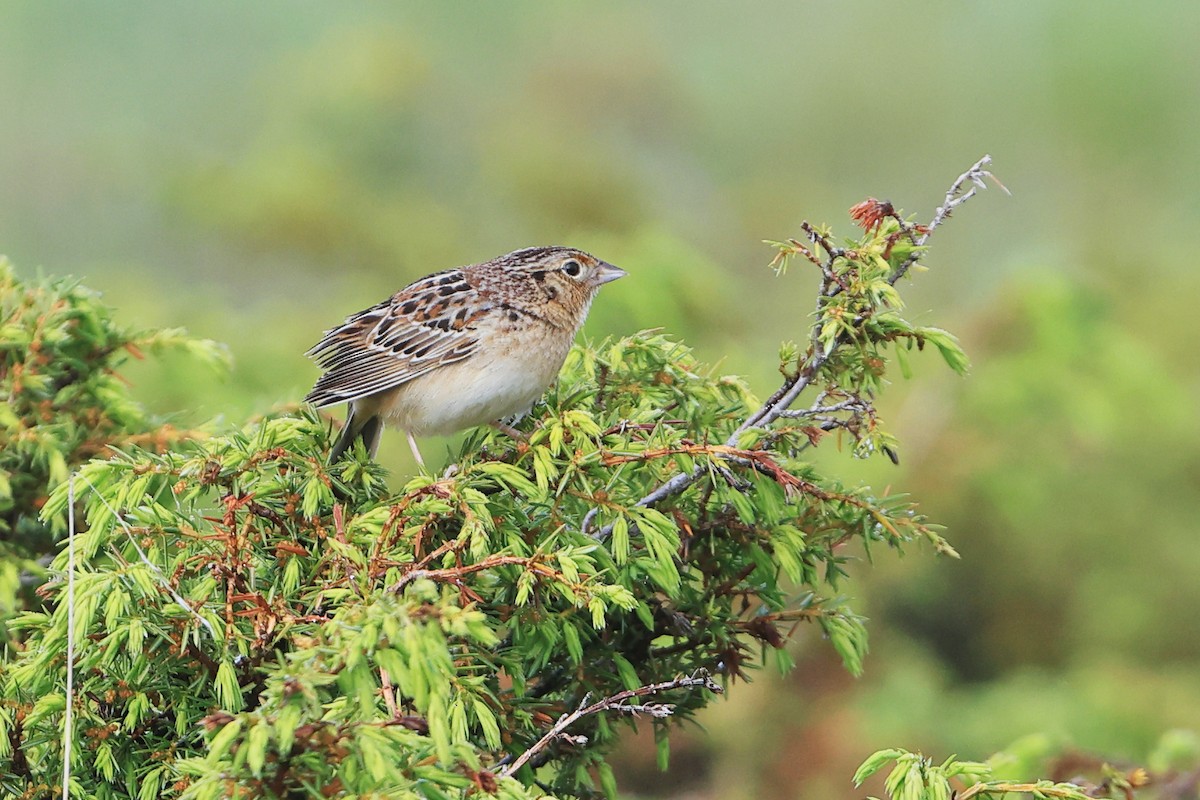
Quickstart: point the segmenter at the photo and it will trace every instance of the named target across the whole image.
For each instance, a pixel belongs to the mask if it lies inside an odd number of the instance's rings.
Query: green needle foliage
[[[128,358],[177,350],[214,365],[226,363],[226,349],[213,342],[189,337],[180,329],[137,331],[119,325],[97,294],[68,279],[18,280],[10,263],[0,256],[0,395],[6,401],[0,405],[0,622],[33,600],[20,576],[42,576],[43,566],[38,560],[54,551],[54,539],[65,531],[65,517],[38,516],[51,491],[65,482],[70,470],[92,458],[107,455],[127,442],[162,449],[186,434],[150,418],[132,397],[116,371]]]
[[[463,445],[453,477],[416,476],[396,495],[388,494],[379,466],[353,459],[327,466],[328,428],[315,414],[269,419],[232,434],[195,441],[160,454],[135,448],[81,468],[76,483],[90,528],[77,537],[74,620],[79,684],[75,728],[79,781],[99,796],[222,798],[231,775],[253,796],[289,796],[308,787],[400,797],[453,795],[507,754],[520,754],[588,693],[598,698],[703,668],[737,677],[763,648],[787,663],[783,643],[798,621],[817,624],[856,672],[866,648],[863,624],[836,595],[849,541],[894,545],[929,534],[906,501],[881,502],[814,474],[806,463],[761,454],[757,463],[737,465],[704,439],[725,436],[756,406],[741,381],[705,373],[685,348],[659,335],[647,334],[573,352],[557,386],[531,420],[528,445],[482,430]],[[52,586],[54,612],[25,614],[14,624],[29,645],[5,675],[4,737],[21,741],[11,792],[58,769],[68,608],[61,581]],[[603,756],[616,734],[610,718],[596,714],[570,731],[588,736],[588,747],[553,747],[544,777],[563,794],[609,779]],[[702,463],[707,474],[666,510],[637,507],[637,500],[673,474]],[[666,697],[684,720],[712,697],[704,690],[685,690]],[[613,526],[603,542],[579,529],[590,509],[602,509],[593,527]],[[58,489],[44,513],[64,513],[68,492]],[[380,672],[386,672],[397,711],[390,711]],[[58,575],[69,568],[65,551],[52,566]]]
[[[969,800],[974,797],[998,800],[1009,795],[1028,795],[1038,800],[1088,800],[1099,797],[1132,797],[1133,791],[1147,784],[1149,777],[1145,770],[1138,768],[1124,774],[1106,765],[1101,769],[1101,779],[1098,783],[1085,785],[1045,780],[1028,782],[992,779],[994,767],[991,763],[960,761],[953,756],[938,764],[920,754],[898,749],[888,749],[875,752],[859,767],[853,778],[857,787],[889,763],[895,764],[883,783],[889,800]]]
[[[767,659],[788,668],[787,639],[811,631],[826,637],[852,673],[860,673],[867,643],[863,621],[843,599],[846,560],[920,540],[954,553],[904,497],[879,498],[818,472],[805,455],[820,443],[849,440],[854,454],[894,453],[895,443],[879,424],[873,404],[894,354],[929,342],[960,372],[966,361],[950,334],[905,323],[894,283],[914,265],[920,231],[893,214],[867,220],[861,238],[834,248],[823,231],[809,234],[820,256],[796,240],[780,246],[784,255],[803,255],[821,268],[821,294],[808,344],[784,346],[780,392],[760,403],[741,380],[712,373],[667,335],[644,333],[573,350],[556,385],[523,423],[528,442],[482,428],[466,439],[444,476],[418,475],[391,492],[381,468],[358,454],[328,465],[329,427],[312,411],[264,419],[235,432],[153,448],[125,439],[110,457],[83,464],[73,482],[84,525],[52,562],[45,609],[25,611],[10,624],[21,643],[9,649],[0,677],[0,790],[7,796],[40,797],[63,773],[65,705],[71,702],[72,791],[94,798],[461,797],[474,791],[513,798],[617,792],[606,757],[622,725],[654,724],[665,762],[668,724],[690,719],[720,688],[708,675],[730,684]],[[65,518],[72,492],[60,468],[41,514],[48,522]],[[78,332],[69,326],[44,347],[74,353]],[[49,423],[80,413],[68,403],[51,408]],[[43,435],[51,440],[87,426],[64,422]],[[73,697],[65,696],[69,646],[73,647]]]

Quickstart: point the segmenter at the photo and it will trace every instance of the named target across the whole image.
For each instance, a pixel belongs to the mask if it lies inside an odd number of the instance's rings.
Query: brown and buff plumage
[[[330,455],[334,462],[361,437],[370,455],[376,452],[384,420],[404,429],[418,462],[423,463],[414,436],[441,435],[526,412],[554,380],[600,286],[625,275],[624,271],[579,250],[560,246],[522,249],[489,261],[436,273],[414,282],[383,302],[347,318],[343,324],[331,330],[308,352],[324,371],[305,399],[319,408],[347,401],[350,405],[346,424]]]

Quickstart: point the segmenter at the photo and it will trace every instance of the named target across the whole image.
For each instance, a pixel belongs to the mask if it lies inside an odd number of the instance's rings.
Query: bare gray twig
[[[622,691],[589,705],[590,695],[585,695],[579,706],[572,712],[564,713],[545,735],[499,772],[502,777],[508,777],[514,774],[540,752],[551,745],[556,739],[565,738],[576,744],[586,744],[586,737],[566,735],[566,729],[581,718],[605,711],[614,711],[631,714],[647,714],[656,718],[666,718],[674,712],[674,705],[661,703],[641,704],[629,703],[633,699],[676,689],[701,686],[715,693],[722,694],[723,688],[714,681],[706,670],[700,670],[690,676],[682,676],[670,681],[643,686],[636,689]]]
[[[599,514],[600,508],[599,506],[593,506],[587,513],[581,523],[580,529],[583,534],[587,535],[592,523],[597,515]]]
[[[846,251],[836,247],[811,225],[805,223],[801,226],[809,239],[826,253],[826,258],[819,263],[824,279],[817,301],[817,321],[812,328],[809,355],[802,365],[753,413],[736,428],[724,444],[735,448],[742,433],[752,428],[765,428],[781,417],[810,415],[819,412],[814,408],[804,412],[793,412],[790,407],[811,384],[835,350],[847,341],[843,334],[826,347],[820,347],[819,336],[820,329],[819,316],[822,303],[841,290],[833,268],[833,260],[846,256]],[[953,210],[971,198],[991,180],[1007,193],[1007,189],[987,168],[991,161],[990,155],[985,155],[952,183],[942,204],[916,241],[919,248],[924,246],[933,232],[949,218]],[[634,507],[648,507],[681,493],[705,473],[706,465],[698,463],[691,471],[678,473],[638,500]],[[897,268],[888,280],[893,286],[918,260],[919,250]],[[604,542],[612,533],[612,523],[590,534],[593,539]],[[587,534],[599,510],[594,508],[585,516],[581,530]],[[815,406],[824,400],[819,396]],[[973,185],[963,192],[968,183]]]
[[[934,231],[949,218],[953,210],[973,197],[979,190],[987,188],[986,180],[990,180],[1007,194],[1012,194],[986,167],[991,164],[991,155],[985,155],[954,181],[946,194],[944,203],[936,209],[934,216],[915,243],[919,249],[924,246]],[[911,255],[888,280],[893,285],[899,281],[918,260],[920,251],[918,250]],[[964,193],[963,188],[968,182],[974,185]]]
[[[843,411],[867,411],[867,403],[859,398],[854,398],[827,406],[815,405],[807,409],[788,409],[780,412],[779,417],[800,419],[805,418],[821,419],[831,414]]]

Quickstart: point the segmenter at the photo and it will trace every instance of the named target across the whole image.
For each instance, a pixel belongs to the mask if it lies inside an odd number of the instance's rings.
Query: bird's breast
[[[397,388],[380,409],[391,422],[417,435],[444,435],[527,411],[558,375],[574,336],[539,325],[525,326],[482,336],[476,353],[463,361],[438,368]]]

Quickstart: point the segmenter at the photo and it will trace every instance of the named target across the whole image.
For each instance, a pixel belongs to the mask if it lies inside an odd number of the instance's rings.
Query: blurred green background
[[[1163,733],[1200,726],[1200,422],[1200,361],[1195,350],[1200,143],[1200,6],[1192,1],[837,3],[753,3],[232,3],[0,3],[0,248],[21,270],[79,274],[136,325],[179,325],[229,344],[238,363],[230,380],[176,363],[131,366],[127,374],[149,406],[188,425],[218,417],[230,424],[302,397],[317,373],[301,353],[328,327],[425,273],[534,244],[576,244],[626,268],[632,277],[605,289],[584,332],[593,337],[661,326],[768,394],[779,340],[802,337],[815,281],[799,267],[775,279],[763,241],[796,235],[801,218],[848,228],[845,209],[872,194],[928,219],[950,181],[986,151],[1013,196],[987,191],[936,235],[929,272],[904,289],[912,317],[957,331],[974,360],[971,377],[958,380],[928,357],[884,399],[883,416],[902,442],[902,466],[822,456],[845,479],[914,494],[964,555],[959,563],[916,552],[856,568],[853,592],[874,636],[865,678],[852,680],[810,630],[794,643],[800,666],[784,679],[767,672],[675,737],[671,772],[657,773],[649,737],[624,745],[617,773],[630,796],[713,798],[860,797],[848,777],[871,750],[890,745],[978,759],[1007,746],[1028,757],[1065,750],[1159,764]],[[382,459],[401,476],[412,467],[394,436]],[[1168,742],[1187,751],[1195,742],[1175,732]]]

